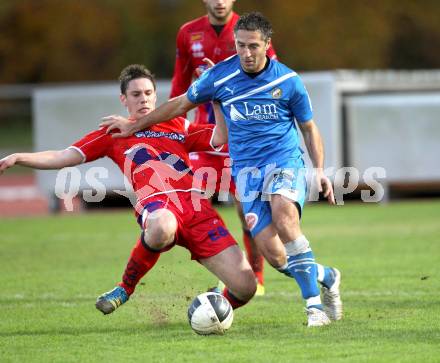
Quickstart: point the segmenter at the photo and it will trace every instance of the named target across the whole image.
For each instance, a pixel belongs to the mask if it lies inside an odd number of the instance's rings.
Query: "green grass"
[[[302,227],[312,243],[317,259],[322,263],[338,266],[343,274],[342,292],[345,310],[344,320],[320,329],[307,329],[298,288],[293,281],[281,275],[266,265],[266,296],[254,299],[249,305],[235,312],[234,323],[226,335],[203,337],[195,335],[188,326],[186,312],[190,300],[196,295],[216,283],[216,279],[195,262],[191,262],[187,251],[178,247],[163,255],[156,266],[144,280],[131,300],[114,314],[105,317],[94,309],[94,302],[97,295],[113,287],[120,277],[130,250],[139,232],[131,212],[61,216],[27,219],[1,219],[0,227],[0,362],[198,362],[438,362],[440,358],[440,226],[440,202],[396,203],[386,205],[348,204],[342,207],[307,206]],[[234,234],[239,237],[238,222],[232,209],[226,208],[221,211]]]

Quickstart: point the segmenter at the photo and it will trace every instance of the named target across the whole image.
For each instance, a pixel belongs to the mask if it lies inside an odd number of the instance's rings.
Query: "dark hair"
[[[155,91],[156,89],[156,84],[154,76],[145,66],[138,64],[133,64],[124,68],[121,72],[119,77],[121,94],[125,95],[127,90],[128,84],[131,80],[142,78],[146,78],[150,80],[153,85]]]
[[[246,13],[241,16],[237,22],[234,28],[235,34],[239,30],[256,31],[260,31],[264,40],[266,41],[272,36],[273,32],[272,26],[270,22],[259,12],[249,12],[251,13]]]

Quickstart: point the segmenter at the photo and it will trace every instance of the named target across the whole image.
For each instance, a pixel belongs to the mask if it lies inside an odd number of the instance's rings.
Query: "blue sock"
[[[306,301],[308,307],[314,307],[322,309],[320,297],[320,293],[317,281],[317,268],[312,250],[292,256],[287,256],[289,272],[295,279],[301,290],[302,296]]]

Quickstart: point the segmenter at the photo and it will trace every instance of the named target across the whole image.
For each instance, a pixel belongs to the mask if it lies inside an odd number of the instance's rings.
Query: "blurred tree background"
[[[130,63],[144,63],[160,78],[171,78],[174,61],[176,32],[183,23],[204,14],[204,6],[201,0],[0,0],[0,84],[106,80],[114,80],[124,66]],[[421,69],[440,68],[440,1],[435,0],[237,0],[235,10],[239,13],[254,10],[262,11],[272,22],[275,30],[273,42],[282,61],[298,71],[325,70],[342,68],[357,69]]]

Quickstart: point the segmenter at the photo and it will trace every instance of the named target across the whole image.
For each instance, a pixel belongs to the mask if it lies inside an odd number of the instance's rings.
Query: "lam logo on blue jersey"
[[[276,104],[272,103],[268,104],[257,104],[253,105],[248,102],[243,102],[236,107],[231,103],[230,115],[231,121],[249,120],[275,120],[279,118]],[[243,111],[241,112],[236,108],[241,104]]]

